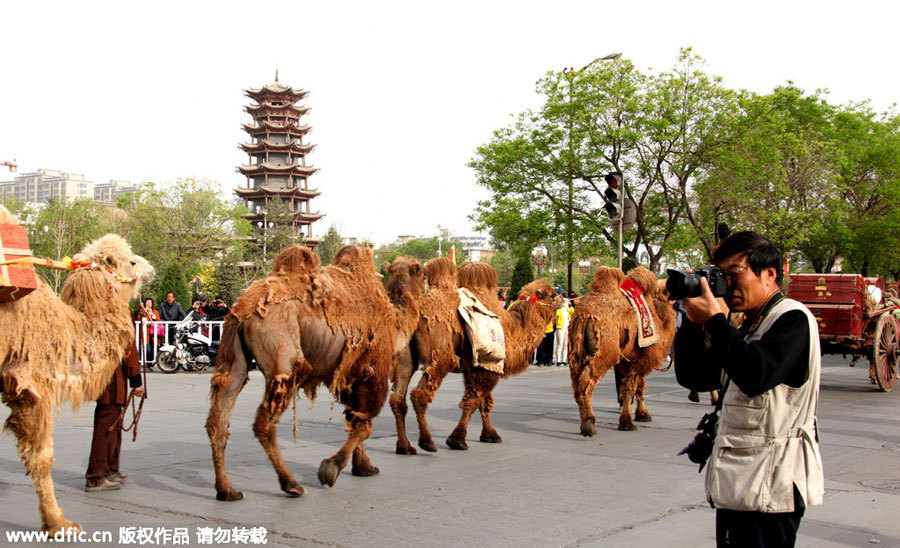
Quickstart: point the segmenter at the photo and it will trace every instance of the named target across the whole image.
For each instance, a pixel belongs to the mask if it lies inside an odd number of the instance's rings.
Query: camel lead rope
[[[298,431],[297,408],[297,404],[299,397],[299,390],[297,390],[294,395],[293,402],[293,442],[296,446],[297,441]]]
[[[107,431],[112,432],[114,428],[120,427],[124,433],[133,430],[132,441],[135,443],[138,431],[137,427],[142,413],[144,403],[147,397],[147,374],[146,363],[141,358],[142,378],[144,390],[137,408],[135,410],[134,401],[134,389],[131,390],[127,399],[121,410],[118,418],[110,427]],[[129,404],[131,403],[133,419],[131,424],[127,427],[124,426],[124,417]],[[146,355],[141,349],[141,357]]]

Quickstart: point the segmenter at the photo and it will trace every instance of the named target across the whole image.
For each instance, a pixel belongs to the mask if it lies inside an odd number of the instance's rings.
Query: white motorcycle
[[[194,318],[193,314],[189,313],[183,320],[176,325],[173,344],[166,344],[159,347],[156,364],[160,371],[169,374],[174,373],[180,369],[195,371],[202,371],[213,363],[216,353],[218,344],[212,343],[210,337],[200,332],[198,323]]]

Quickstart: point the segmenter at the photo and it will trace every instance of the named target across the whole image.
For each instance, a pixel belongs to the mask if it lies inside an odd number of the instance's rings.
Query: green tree
[[[124,217],[121,212],[108,210],[105,206],[90,200],[80,200],[70,201],[51,198],[45,206],[26,216],[34,218],[29,227],[29,241],[33,255],[59,259],[76,254],[86,243],[107,233],[117,231]],[[61,289],[67,274],[63,271],[54,270],[44,272],[47,281],[57,292]]]
[[[510,300],[516,299],[521,288],[534,280],[534,273],[530,255],[525,253],[521,253],[516,256],[515,266],[512,273],[509,295]]]
[[[317,247],[316,250],[320,257],[323,265],[331,264],[334,257],[343,245],[343,240],[336,227],[332,224]]]
[[[166,293],[173,292],[177,302],[181,303],[186,312],[191,303],[191,290],[187,278],[177,264],[173,262],[166,267],[159,283],[159,288],[156,301],[158,306],[165,301]]]
[[[237,256],[234,252],[220,255],[219,261],[216,264],[212,274],[212,278],[209,285],[212,297],[218,296],[222,296],[223,300],[230,305],[236,302],[245,283],[237,263]]]

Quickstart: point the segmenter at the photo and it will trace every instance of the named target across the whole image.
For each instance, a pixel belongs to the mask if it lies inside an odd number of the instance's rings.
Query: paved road
[[[60,503],[69,519],[80,522],[88,532],[110,530],[117,542],[120,527],[187,528],[191,546],[199,546],[198,527],[226,530],[266,527],[268,545],[289,546],[629,546],[714,546],[714,513],[704,502],[702,479],[695,466],[676,454],[693,435],[693,427],[709,405],[690,403],[670,372],[650,376],[648,404],[654,419],[634,432],[619,432],[611,377],[603,380],[595,396],[598,436],[582,439],[566,368],[533,368],[524,375],[502,382],[496,391],[495,424],[505,441],[499,445],[477,443],[480,421],[474,418],[469,452],[450,451],[442,443],[458,419],[462,380],[455,374],[446,381],[429,415],[439,453],[395,456],[393,420],[387,407],[378,419],[367,451],[382,474],[368,479],[342,474],[333,488],[322,488],[315,479],[319,462],[334,453],[345,438],[339,410],[323,392],[313,406],[301,398],[299,441],[292,444],[290,411],[283,417],[279,438],[286,461],[308,492],[300,499],[282,496],[272,467],[251,432],[251,422],[262,391],[261,376],[255,371],[240,397],[232,420],[228,459],[231,480],[248,498],[228,504],[214,500],[212,463],[205,429],[209,374],[149,375],[149,394],[136,444],[127,438],[123,445],[123,469],[131,475],[122,491],[89,494],[82,491],[90,441],[92,404],[77,417],[64,408],[55,433],[56,461],[53,473]],[[822,381],[820,418],[827,491],[825,505],[810,509],[801,527],[798,546],[900,546],[900,390],[884,395],[868,383],[865,367],[849,368],[840,357],[826,357]],[[6,543],[6,531],[34,529],[40,525],[33,486],[16,456],[13,437],[7,436],[0,446],[0,544]],[[415,441],[415,420],[406,419]]]

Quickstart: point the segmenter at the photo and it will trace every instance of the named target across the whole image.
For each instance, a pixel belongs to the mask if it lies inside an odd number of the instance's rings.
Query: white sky
[[[463,235],[474,232],[467,218],[477,200],[486,196],[465,164],[513,114],[538,105],[533,83],[547,71],[580,66],[615,50],[645,69],[670,69],[681,46],[690,46],[708,61],[708,72],[723,76],[727,86],[765,92],[789,79],[805,89],[828,88],[833,103],[870,99],[877,110],[887,109],[900,95],[897,40],[898,2],[724,2],[480,1],[444,2],[78,2],[4,2],[0,16],[0,161],[17,159],[20,174],[40,167],[84,174],[90,180],[167,181],[192,176],[214,180],[230,190],[246,181],[234,168],[247,160],[237,144],[248,139],[240,125],[250,120],[242,90],[272,83],[277,64],[281,83],[311,91],[303,104],[313,109],[303,120],[314,128],[307,139],[318,146],[307,161],[320,169],[310,182],[323,193],[312,205],[327,216],[313,228],[321,236],[333,222],[342,234],[388,243],[399,234],[434,235],[439,224]],[[0,170],[0,181],[14,177]]]

